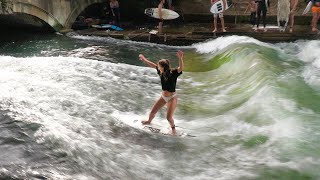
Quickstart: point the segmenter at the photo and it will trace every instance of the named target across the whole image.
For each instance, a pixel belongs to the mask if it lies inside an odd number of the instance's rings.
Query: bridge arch
[[[88,0],[86,4],[78,3],[75,8],[74,6],[73,9],[70,13],[64,25],[64,27],[68,28],[72,27],[71,26],[75,21],[78,16],[88,7],[94,4],[100,4],[105,2],[106,4],[106,1],[102,0]]]
[[[69,29],[72,25],[78,16],[89,6],[93,4],[106,3],[108,2],[104,0],[67,0],[63,1],[41,0],[42,1],[34,0],[15,0],[11,1],[13,8],[10,14],[14,14],[18,13],[27,14],[36,17],[45,22],[55,30],[60,31],[63,29]]]
[[[14,12],[17,13],[22,13],[34,16],[42,20],[52,27],[54,30],[58,31],[62,29],[63,27],[63,25],[51,14],[47,12],[47,11],[36,5],[28,2],[29,3],[23,2],[16,2],[15,5]]]

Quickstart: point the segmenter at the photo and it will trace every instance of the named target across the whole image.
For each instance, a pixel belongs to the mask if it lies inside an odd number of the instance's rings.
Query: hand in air
[[[177,53],[177,57],[180,59],[182,59],[184,55],[183,51],[179,50]]]
[[[142,54],[140,54],[139,57],[139,58],[142,62],[144,58],[145,59],[144,55]]]

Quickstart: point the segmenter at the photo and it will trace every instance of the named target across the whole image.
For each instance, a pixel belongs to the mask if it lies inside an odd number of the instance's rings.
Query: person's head
[[[158,2],[164,4],[165,2],[165,0],[161,0]]]
[[[170,72],[171,68],[170,61],[166,59],[162,59],[158,61],[158,66],[159,70],[161,73],[165,72],[167,72],[165,73]]]

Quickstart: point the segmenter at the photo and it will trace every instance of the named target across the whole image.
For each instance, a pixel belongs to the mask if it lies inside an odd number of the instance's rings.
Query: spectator
[[[110,0],[110,7],[112,14],[113,19],[112,24],[119,25],[120,19],[120,8],[118,0]]]
[[[253,28],[256,22],[257,10],[257,5],[255,1],[256,0],[249,0],[248,3],[248,5],[244,13],[245,13],[249,10],[247,9],[250,9],[250,22]]]
[[[312,23],[312,30],[313,32],[317,32],[319,31],[317,27],[317,23],[319,18],[320,18],[320,0],[314,0],[314,2],[312,8],[312,14],[313,16],[312,21],[311,25]]]
[[[294,21],[294,17],[298,2],[298,0],[290,0],[290,27],[289,32],[292,33],[293,31]]]
[[[218,15],[221,21],[222,31],[222,32],[226,32],[224,23],[224,19],[223,15],[224,9],[223,12],[213,12],[214,20],[214,28],[213,32],[217,32],[217,21]],[[211,5],[212,5],[218,1],[219,0],[211,0]],[[224,4],[224,7],[226,7],[226,4]],[[224,3],[226,2],[224,1],[223,1]]]
[[[270,2],[267,0],[256,0],[257,6],[257,24],[256,22],[257,27],[255,29],[256,32],[259,28],[260,21],[261,15],[262,12],[262,19],[264,27],[264,32],[266,32],[267,31],[266,26],[266,16],[268,9],[270,6]]]

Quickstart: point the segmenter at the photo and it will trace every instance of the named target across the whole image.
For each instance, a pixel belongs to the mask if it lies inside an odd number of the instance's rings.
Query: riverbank
[[[208,23],[197,23],[179,24],[175,24],[171,23],[164,26],[162,34],[151,34],[150,31],[157,30],[156,24],[151,25],[129,26],[123,31],[114,31],[91,28],[84,30],[75,31],[81,35],[95,36],[110,37],[118,39],[129,40],[143,42],[148,42],[160,44],[173,45],[189,45],[191,44],[205,41],[209,39],[213,39],[218,38],[224,36],[236,35],[241,36],[246,36],[254,38],[260,41],[276,43],[281,42],[291,42],[299,40],[306,40],[319,39],[320,35],[317,33],[311,31],[309,25],[296,25],[294,28],[294,32],[290,33],[288,29],[284,32],[280,32],[276,25],[277,24],[267,24],[267,29],[266,33],[263,29],[259,29],[256,33],[250,24],[238,23],[239,24],[231,23],[226,23],[226,28],[227,32],[220,32],[212,33],[212,24]]]

